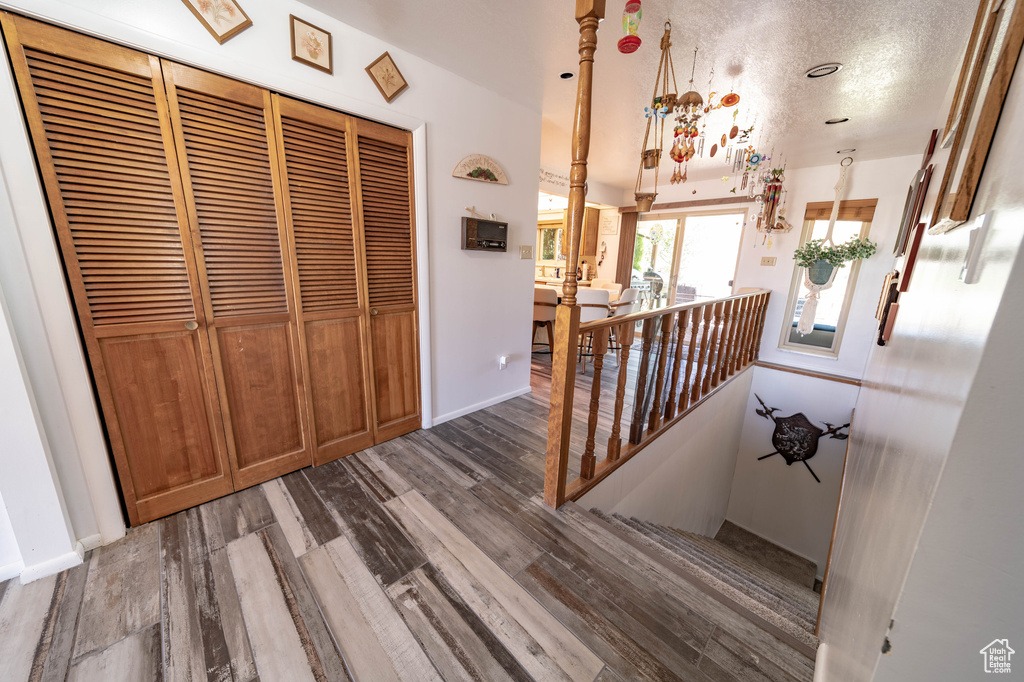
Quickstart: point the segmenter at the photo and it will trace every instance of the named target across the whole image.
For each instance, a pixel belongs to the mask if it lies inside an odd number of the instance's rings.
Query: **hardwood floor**
[[[547,403],[543,359],[536,360],[534,392],[425,431],[415,432],[321,467],[306,469],[131,530],[122,541],[91,552],[84,565],[22,587],[16,579],[0,585],[0,680],[234,680],[582,680],[811,681],[814,661],[608,532],[589,512],[569,502],[559,513],[540,505]]]

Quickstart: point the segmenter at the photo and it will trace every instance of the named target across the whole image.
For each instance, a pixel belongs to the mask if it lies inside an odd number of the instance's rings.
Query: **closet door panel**
[[[420,428],[420,418],[418,336],[416,305],[416,274],[411,165],[411,135],[406,132],[359,120],[357,125],[359,185],[360,191],[359,209],[361,216],[370,325],[369,351],[373,373],[376,420],[375,426],[377,443]]]
[[[320,461],[328,461],[373,445],[372,435],[367,417],[368,406],[363,363],[362,323],[359,317],[306,322],[306,347],[309,363],[311,391],[314,408],[314,423],[318,449],[322,454]]]
[[[268,91],[166,61],[163,66],[186,198],[207,309],[236,488],[255,484],[310,464],[312,459],[306,431],[303,374],[301,367],[297,319],[290,279],[292,266],[282,244],[287,243],[280,190],[276,172],[277,152]]]
[[[153,498],[169,491],[197,486],[186,495],[193,504],[210,498],[209,491],[202,491],[203,483],[218,475],[218,462],[207,454],[214,451],[214,428],[209,422],[203,379],[199,371],[202,356],[196,334],[181,332],[126,338],[103,338],[99,342],[110,383],[118,388],[112,397],[126,451],[133,453],[148,452],[159,456],[133,458],[130,474],[140,509],[159,512],[162,505],[153,505]],[[153,377],[174,377],[171,381],[153,379]]]
[[[218,343],[221,353],[225,390],[233,414],[232,427],[239,470],[243,470],[275,458],[279,453],[301,451],[303,447],[303,435],[299,407],[295,398],[296,377],[290,326],[283,322],[275,324],[263,324],[218,329]]]
[[[212,352],[205,334],[195,331],[206,322],[194,258],[158,59],[146,55],[9,14],[1,14],[4,31],[32,137],[130,520],[137,524],[230,492],[232,487],[214,379]],[[150,370],[158,373],[162,386],[151,385]]]
[[[281,165],[284,182],[285,210],[296,266],[298,297],[304,322],[302,328],[307,374],[307,400],[310,407],[315,464],[321,464],[373,445],[369,372],[366,354],[365,295],[359,274],[359,240],[355,237],[350,179],[354,174],[350,140],[351,119],[343,114],[275,95],[274,99],[281,150]]]

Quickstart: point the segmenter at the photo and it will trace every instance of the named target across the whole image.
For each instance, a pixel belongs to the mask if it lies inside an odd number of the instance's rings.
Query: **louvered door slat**
[[[154,305],[163,299],[142,300],[135,308],[125,308],[125,313],[139,319],[164,320],[176,319],[187,320],[193,316],[192,300],[180,237],[177,230],[178,222],[163,147],[163,141],[151,84],[146,78],[137,77],[133,84],[136,96],[144,100],[134,111],[136,117],[145,122],[148,134],[139,145],[133,140],[125,140],[116,146],[117,153],[107,152],[109,145],[105,139],[90,140],[88,130],[79,128],[79,144],[68,144],[63,134],[53,129],[64,130],[69,119],[65,116],[53,117],[49,123],[44,123],[58,181],[62,188],[78,184],[81,166],[96,167],[90,159],[105,159],[107,163],[100,167],[112,181],[131,185],[135,169],[144,170],[160,181],[163,191],[154,193],[161,197],[160,203],[149,202],[143,211],[110,211],[118,192],[97,186],[90,198],[77,199],[65,204],[80,266],[87,269],[94,263],[128,258],[125,249],[112,243],[123,229],[146,228],[163,222],[169,228],[161,235],[154,235],[153,248],[128,250],[131,266],[143,269],[158,262],[162,271],[170,260],[181,289],[171,293],[167,307]],[[25,52],[37,95],[42,100],[61,102],[66,96],[62,84],[47,78],[38,79],[38,73],[45,70],[45,54],[27,48]],[[117,295],[131,297],[139,285],[128,282],[110,283],[87,292],[91,308],[99,298]],[[117,129],[118,113],[105,106],[102,93],[92,91],[89,98],[77,98],[109,118],[111,129]],[[64,78],[75,80],[99,69],[64,59]],[[94,311],[95,323],[99,325],[110,322],[107,312]],[[75,229],[88,225],[90,237],[84,240]],[[111,83],[124,83],[123,77],[105,79]],[[75,153],[68,150],[87,150],[88,153]]]
[[[235,192],[224,192],[224,188],[233,189],[232,178],[243,174],[248,184],[257,187],[268,197],[273,197],[273,185],[262,110],[253,107],[248,110],[207,94],[177,88],[178,111],[185,136],[185,144],[207,275],[210,282],[210,297],[215,317],[250,315],[256,312],[248,304],[254,301],[275,304],[259,306],[260,312],[287,312],[284,276],[281,258],[276,209],[273,201],[244,201]],[[204,123],[193,115],[193,111],[204,110],[203,104],[220,101],[223,105],[218,112],[220,125],[216,128],[224,139],[249,149],[248,160],[225,153],[220,146],[210,143],[208,135],[189,135],[190,130],[203,129]],[[265,278],[251,280],[246,296],[218,283],[254,273],[265,273]],[[252,240],[255,236],[268,245],[257,248]],[[195,169],[205,169],[208,173],[197,173]]]
[[[408,147],[360,136],[359,141],[359,156],[363,210],[364,238],[367,262],[366,272],[370,306],[411,305],[413,301],[412,256],[411,227],[408,218],[410,212]]]
[[[135,525],[231,492],[232,482],[219,428],[220,410],[214,387],[209,341],[203,333],[188,329],[184,323],[204,319],[196,268],[189,238],[159,66],[155,58],[2,12],[0,16],[32,136],[129,517]]]

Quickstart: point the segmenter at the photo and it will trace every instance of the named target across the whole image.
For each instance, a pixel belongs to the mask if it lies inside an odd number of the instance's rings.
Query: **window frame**
[[[783,316],[783,320],[778,348],[783,351],[791,352],[838,360],[863,259],[859,259],[846,266],[850,269],[850,276],[831,345],[827,348],[805,344],[796,343],[790,340],[793,328],[793,319],[803,286],[805,268],[799,266],[794,262],[792,279]],[[864,200],[841,201],[837,221],[860,222],[859,238],[866,239],[870,233],[877,199]],[[807,204],[799,244],[803,245],[813,236],[814,222],[830,219],[833,202],[815,202]]]

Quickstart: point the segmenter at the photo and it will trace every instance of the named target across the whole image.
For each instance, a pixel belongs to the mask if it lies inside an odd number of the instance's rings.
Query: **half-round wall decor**
[[[497,162],[485,155],[475,154],[466,157],[457,165],[453,172],[453,177],[489,182],[505,185],[509,185],[507,177]]]

